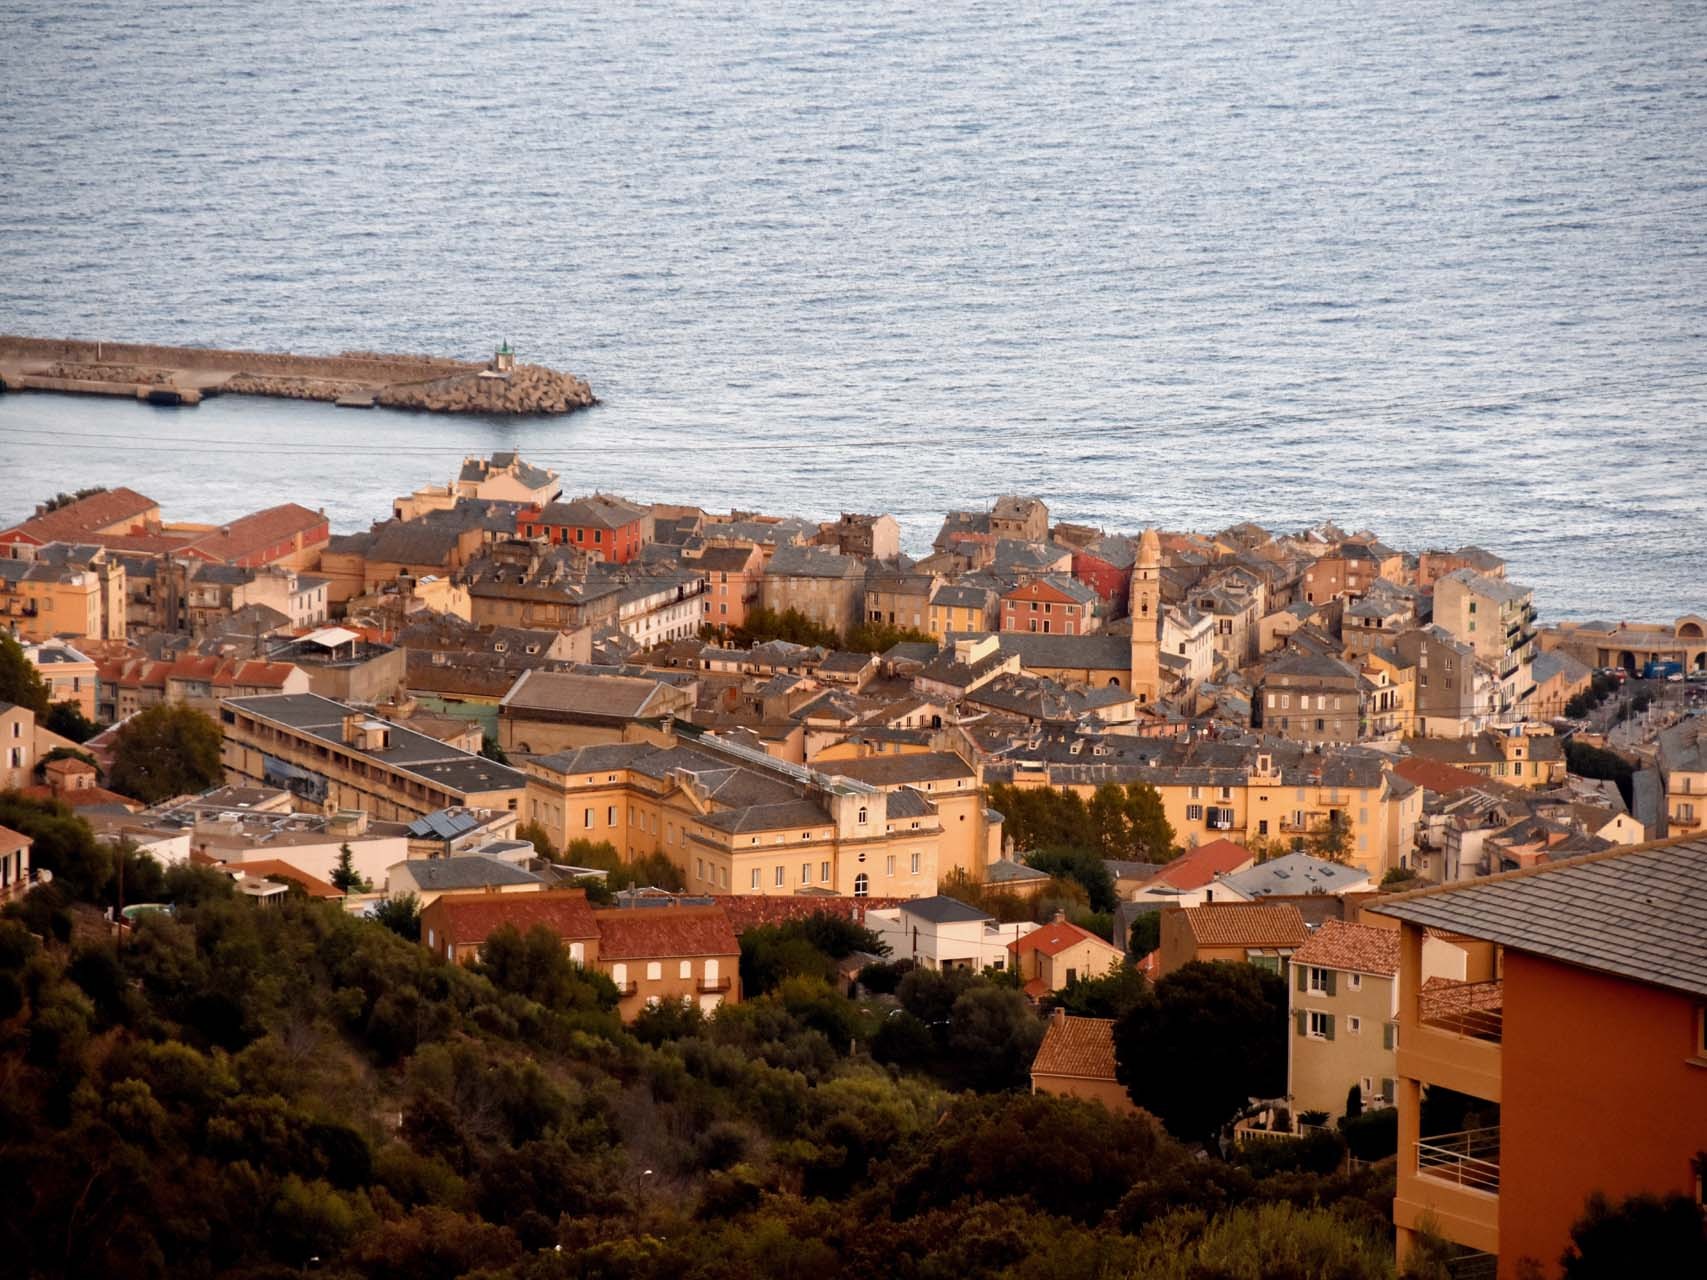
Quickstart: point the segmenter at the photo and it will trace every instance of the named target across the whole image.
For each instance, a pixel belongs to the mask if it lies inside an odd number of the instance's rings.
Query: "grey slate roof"
[[[1301,853],[1291,853],[1222,878],[1226,885],[1249,900],[1278,894],[1289,895],[1317,892],[1341,893],[1357,885],[1368,887],[1369,878],[1366,872]]]
[[[1400,895],[1368,909],[1412,923],[1454,931],[1568,964],[1700,996],[1707,995],[1707,840],[1698,839],[1672,844],[1626,847],[1464,884]]]
[[[1074,636],[1023,632],[999,632],[997,636],[999,652],[1018,655],[1026,669],[1078,669],[1129,672],[1131,665],[1130,637],[1100,633]],[[988,633],[951,633],[949,641],[972,638],[979,639]]]
[[[983,921],[991,919],[988,914],[957,899],[942,894],[931,897],[909,900],[901,904],[901,910],[916,917],[935,924]]]

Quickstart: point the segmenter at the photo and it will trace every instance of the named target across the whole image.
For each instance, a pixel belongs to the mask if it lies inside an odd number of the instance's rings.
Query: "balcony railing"
[[[1424,1026],[1466,1037],[1498,1043],[1503,1039],[1503,982],[1495,980],[1473,983],[1456,983],[1423,991],[1419,998],[1419,1022]]]
[[[703,994],[726,992],[732,989],[732,978],[727,977],[713,979],[707,978],[700,979],[698,983],[698,991]]]
[[[619,995],[625,997],[637,994],[638,989],[638,985],[637,981],[631,980],[625,983],[619,983],[615,984],[617,988]]]
[[[1487,1127],[1433,1136],[1415,1142],[1417,1173],[1490,1194],[1498,1194],[1500,1181],[1500,1126]]]

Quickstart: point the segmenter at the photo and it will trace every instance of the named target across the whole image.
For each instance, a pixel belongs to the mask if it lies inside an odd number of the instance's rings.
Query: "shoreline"
[[[449,414],[555,416],[599,404],[586,381],[572,374],[516,362],[506,345],[487,363],[428,356],[351,352],[329,357],[204,348],[0,335],[0,390],[119,396],[162,405],[194,405],[211,396],[226,394],[317,400],[354,408],[386,407]]]

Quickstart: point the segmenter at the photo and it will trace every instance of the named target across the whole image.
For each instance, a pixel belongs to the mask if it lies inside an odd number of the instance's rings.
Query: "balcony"
[[[624,983],[617,983],[615,984],[619,997],[626,997],[635,995],[638,991],[638,985],[637,981],[631,980]]]
[[[1401,1020],[1397,1065],[1400,1076],[1446,1087],[1498,1103],[1502,1086],[1503,986],[1501,982],[1452,983],[1434,979],[1418,995],[1416,1021]]]
[[[728,977],[720,978],[701,978],[697,984],[697,991],[702,994],[714,994],[727,992],[732,989],[732,978]]]
[[[1419,1139],[1415,1144],[1417,1176],[1447,1182],[1465,1189],[1497,1196],[1500,1184],[1500,1126],[1489,1126]]]
[[[1444,1031],[1458,1036],[1499,1043],[1503,1034],[1503,983],[1499,980],[1454,984],[1423,991],[1419,1004],[1419,1020],[1422,1026]]]

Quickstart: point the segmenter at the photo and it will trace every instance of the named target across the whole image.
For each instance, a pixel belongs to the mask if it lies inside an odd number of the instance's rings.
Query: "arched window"
[[[855,876],[853,892],[855,897],[861,897],[868,896],[869,888],[869,876],[863,872]]]
[[[857,822],[862,825],[867,823],[868,819],[868,811],[864,806],[858,809]]]

